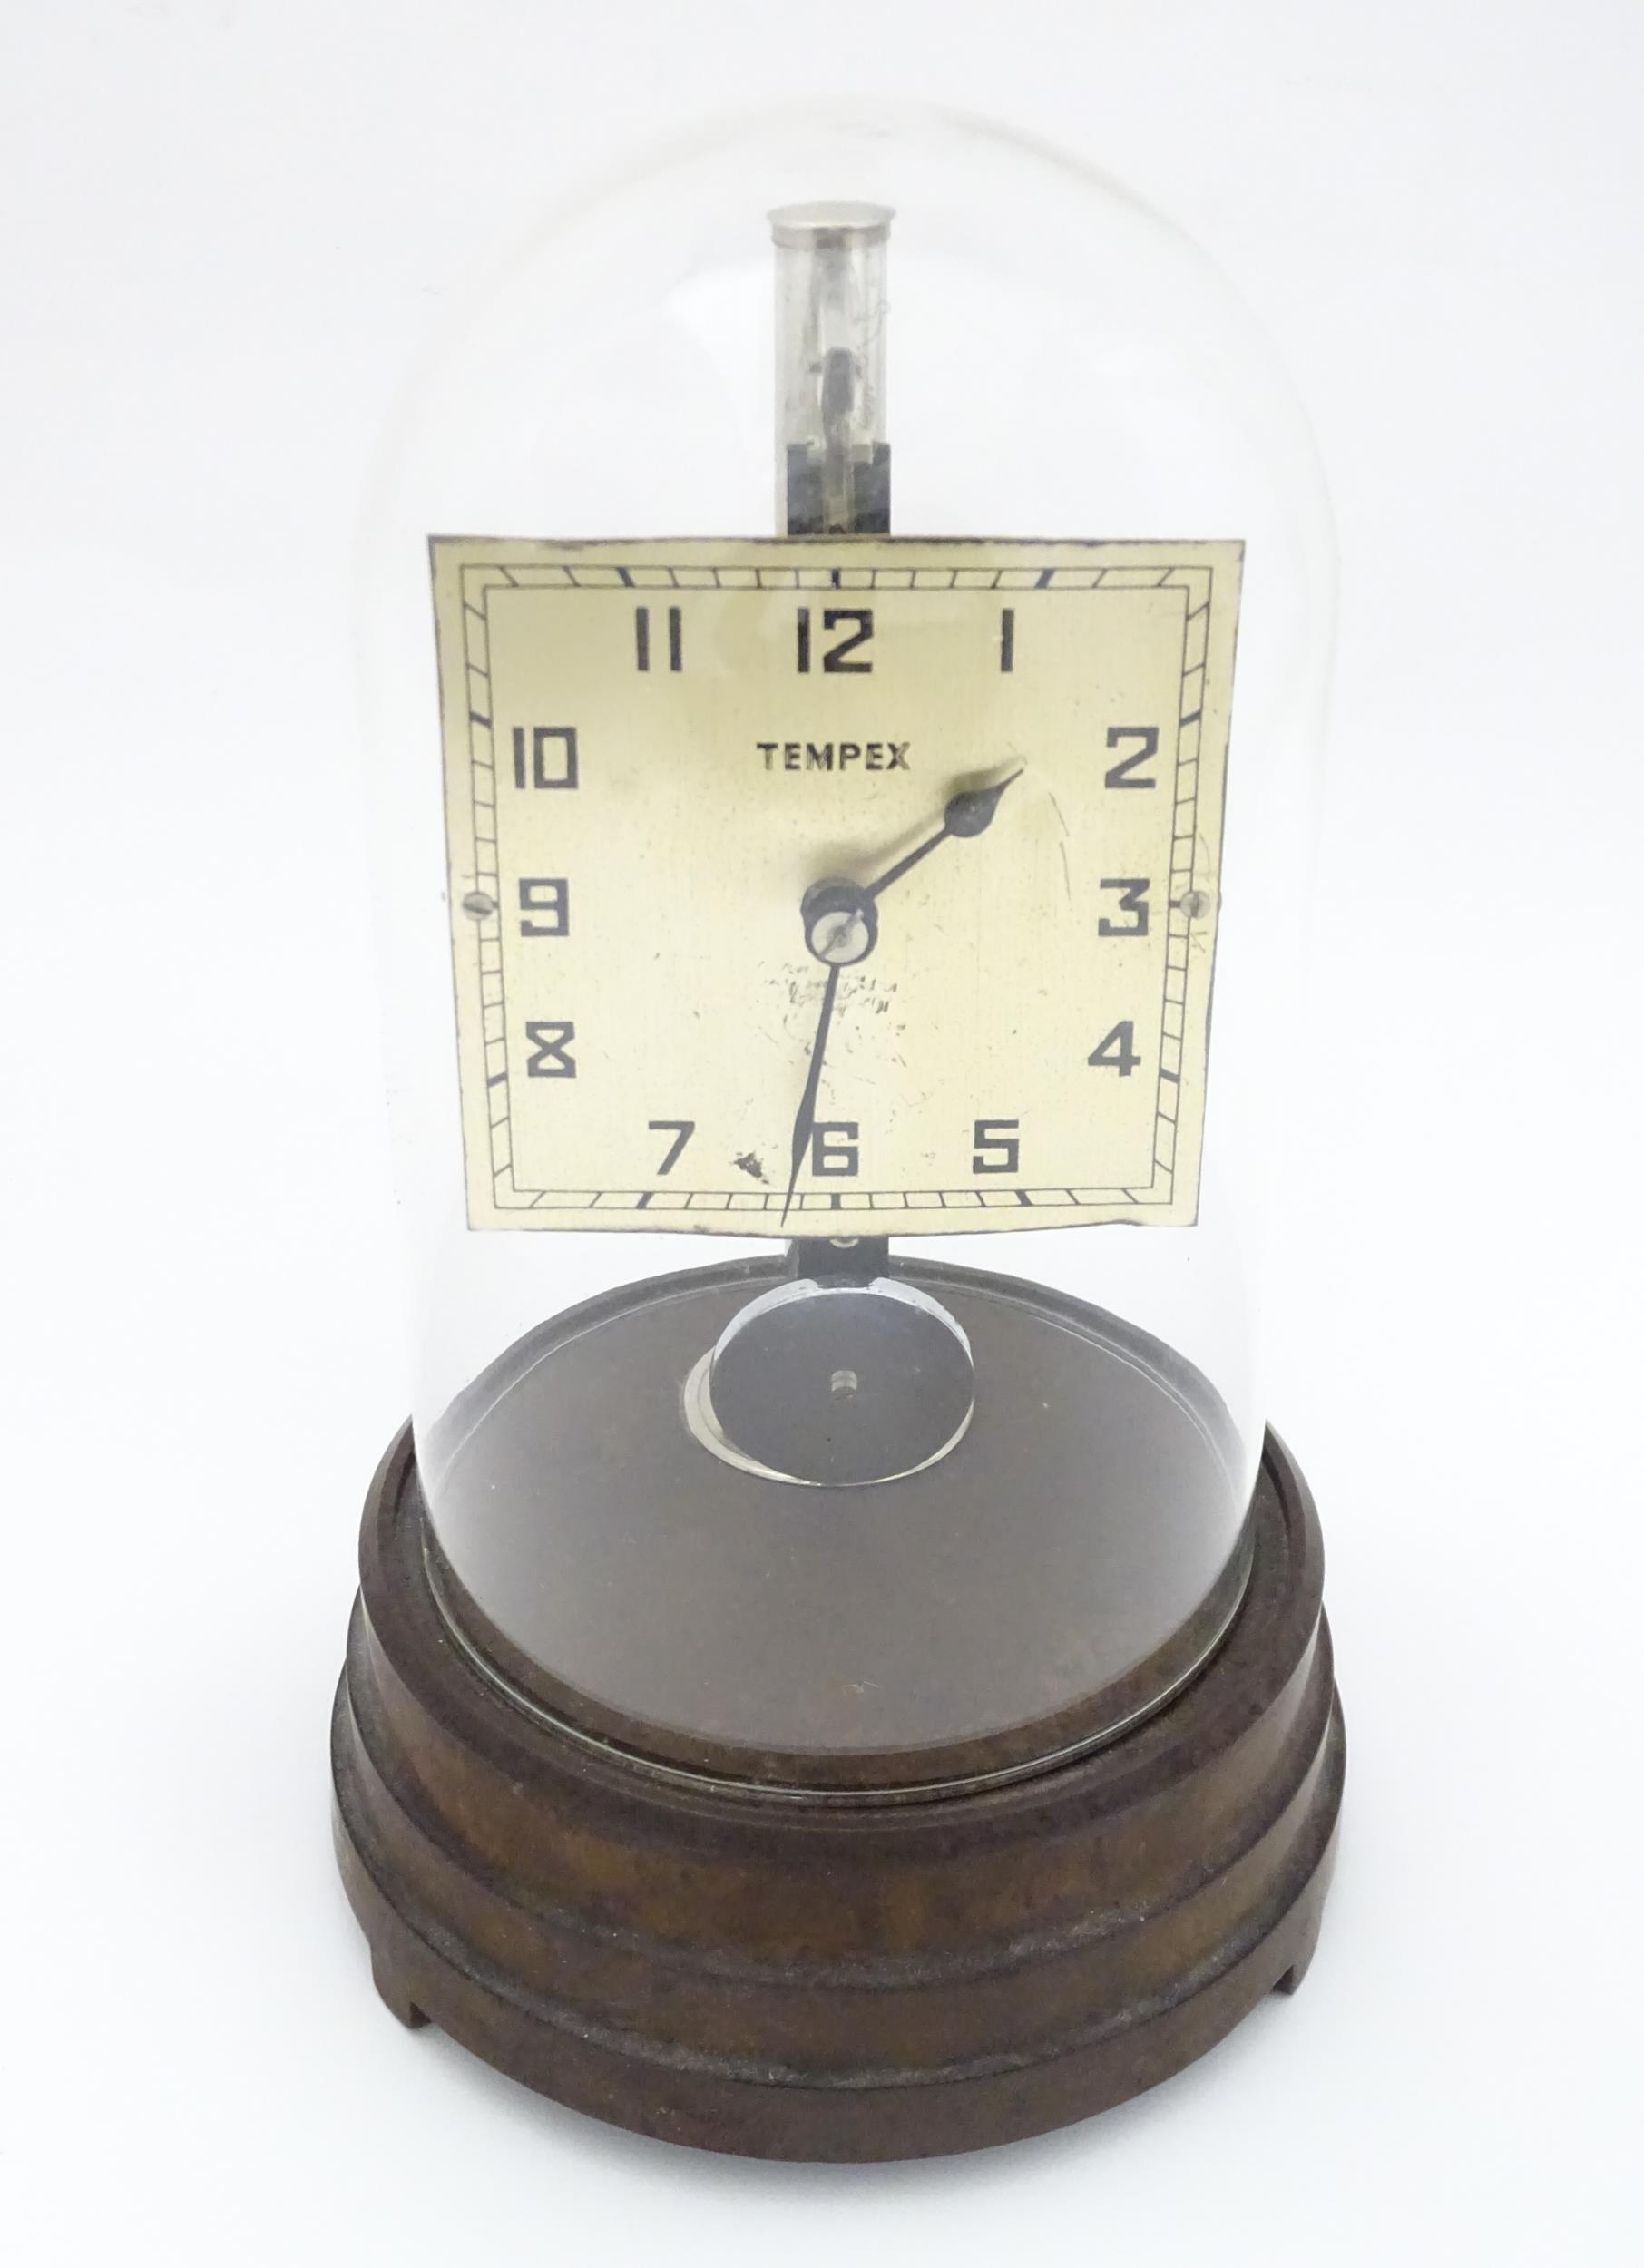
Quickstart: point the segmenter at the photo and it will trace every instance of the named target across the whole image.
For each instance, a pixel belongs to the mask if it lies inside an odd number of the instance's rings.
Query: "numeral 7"
[[[695,1130],[696,1121],[651,1120],[648,1122],[649,1130],[671,1132],[675,1137],[657,1169],[659,1175],[666,1175],[672,1170]]]

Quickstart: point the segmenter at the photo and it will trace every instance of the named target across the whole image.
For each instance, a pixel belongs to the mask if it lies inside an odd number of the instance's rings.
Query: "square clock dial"
[[[469,1220],[476,1227],[658,1228],[731,1234],[939,1234],[1125,1220],[1181,1226],[1196,1217],[1241,546],[1236,543],[1055,543],[855,539],[588,544],[436,539],[432,548],[442,687],[452,936]]]

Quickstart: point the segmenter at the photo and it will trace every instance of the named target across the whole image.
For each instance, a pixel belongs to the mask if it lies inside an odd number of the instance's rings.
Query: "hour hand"
[[[950,798],[944,809],[944,832],[953,836],[970,836],[983,833],[990,825],[1005,790],[1022,776],[1026,767],[1021,765],[1001,781],[986,787],[959,792]]]
[[[1003,796],[1025,767],[1022,767],[994,785],[956,792],[945,804],[942,826],[868,885],[831,877],[811,885],[800,902],[807,947],[817,960],[834,970],[861,962],[873,951],[878,937],[877,897],[946,839],[977,836],[990,826]]]
[[[994,785],[957,792],[946,802],[941,828],[867,885],[865,894],[869,900],[875,899],[945,840],[975,836],[984,832],[991,824],[1005,790],[1019,777],[1025,767],[1022,767]]]

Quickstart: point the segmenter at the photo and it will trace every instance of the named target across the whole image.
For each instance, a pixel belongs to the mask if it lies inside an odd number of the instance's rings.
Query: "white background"
[[[7,0],[0,15],[0,604],[3,816],[6,1857],[0,1876],[0,2240],[19,2263],[967,2262],[1594,2263],[1638,2260],[1639,1126],[1641,117],[1644,24],[1632,0],[1146,0],[525,5],[525,0]],[[1322,1501],[1351,1761],[1341,1867],[1313,1976],[1187,2075],[1091,2127],[962,2162],[856,2172],[700,2160],[544,2105],[379,2009],[328,1856],[325,1742],[364,1481],[405,1401],[347,623],[350,522],[383,418],[481,256],[596,166],[724,107],[864,87],[993,112],[1113,171],[1200,238],[1268,321],[1315,418],[1341,520],[1345,610],[1326,826],[1306,1170],[1281,1248],[1275,1408]],[[1414,1053],[1435,1061],[1436,1103],[1414,1118],[1399,1072]]]

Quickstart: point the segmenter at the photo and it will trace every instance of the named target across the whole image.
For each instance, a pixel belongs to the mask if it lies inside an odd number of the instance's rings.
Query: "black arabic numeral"
[[[1118,912],[1132,914],[1134,918],[1127,923],[1116,922],[1104,915],[1098,922],[1098,934],[1104,937],[1140,937],[1148,935],[1150,916],[1146,895],[1150,885],[1147,878],[1102,878],[1099,885],[1101,890],[1120,893]]]
[[[527,1075],[533,1078],[575,1077],[576,1061],[568,1051],[569,1042],[575,1038],[575,1026],[572,1022],[528,1021],[524,1027],[526,1041],[533,1051],[526,1063]]]
[[[521,919],[520,934],[529,937],[556,937],[569,934],[569,890],[566,877],[521,877],[517,885],[521,914],[543,914],[544,920]]]
[[[838,1122],[817,1121],[812,1129],[810,1170],[817,1178],[856,1178],[860,1171],[858,1121]]]
[[[553,790],[575,789],[578,784],[577,731],[574,728],[552,726],[514,727],[512,734],[514,787]]]
[[[649,672],[651,665],[651,608],[642,604],[635,609],[635,649],[636,667],[640,672]],[[676,673],[682,670],[682,610],[677,604],[667,609],[668,647],[668,669]]]
[[[1143,745],[1108,768],[1104,776],[1104,785],[1110,788],[1130,789],[1153,789],[1159,785],[1156,778],[1133,777],[1138,767],[1157,755],[1159,744],[1158,728],[1128,728],[1116,726],[1107,729],[1106,747],[1111,751],[1130,740],[1139,741]]]
[[[1015,1174],[1020,1168],[1020,1119],[978,1119],[974,1122],[972,1174]]]
[[[846,659],[874,636],[874,613],[870,608],[828,608],[822,612],[823,631],[833,631],[842,625],[854,624],[856,629],[822,652],[823,673],[849,674],[872,672],[872,659],[852,660]],[[798,609],[797,630],[797,666],[799,673],[808,673],[812,667],[812,610],[807,606]]]
[[[1091,1066],[1115,1069],[1122,1078],[1130,1076],[1141,1060],[1133,1046],[1134,1021],[1127,1019],[1116,1023],[1086,1060]]]
[[[672,1170],[695,1130],[696,1122],[688,1120],[652,1120],[648,1122],[649,1130],[670,1132],[675,1137],[657,1169],[659,1176],[667,1175]]]

